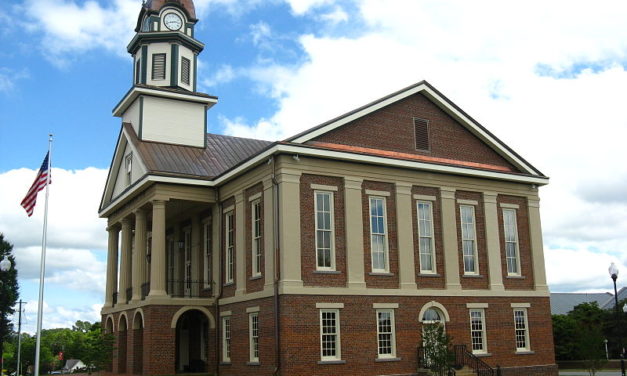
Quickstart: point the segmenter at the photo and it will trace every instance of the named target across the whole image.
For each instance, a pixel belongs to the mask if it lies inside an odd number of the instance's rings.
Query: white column
[[[548,287],[546,277],[542,232],[541,226],[539,198],[528,198],[528,212],[532,262],[533,267],[534,287],[536,291],[548,291]]]
[[[113,307],[113,294],[117,292],[118,272],[118,251],[119,233],[120,229],[118,225],[114,224],[109,226],[107,229],[108,233],[108,244],[107,267],[106,292],[105,293],[105,307]]]
[[[446,288],[449,290],[461,290],[459,270],[459,254],[457,234],[456,212],[455,195],[455,189],[448,187],[440,187],[442,206],[442,228],[446,282]]]
[[[246,212],[243,192],[240,192],[235,195],[235,217],[236,222],[235,227],[235,237],[236,241],[235,248],[235,264],[236,268],[235,275],[236,289],[235,296],[245,294],[246,288],[246,280],[248,276],[246,274],[246,237],[245,218]]]
[[[347,263],[348,288],[366,288],[365,278],[363,222],[362,193],[362,185],[363,179],[356,177],[344,177],[345,199],[345,221],[346,241]]]
[[[122,221],[122,231],[120,263],[120,273],[118,295],[118,303],[126,304],[127,300],[126,290],[131,286],[131,274],[132,276],[131,267],[132,262],[131,259],[132,237],[131,220],[125,217]]]
[[[152,220],[152,238],[151,271],[151,282],[149,296],[166,296],[166,242],[165,236],[166,224],[165,201],[160,200],[156,200],[152,202],[153,209]]]
[[[301,255],[300,192],[300,177],[301,173],[295,171],[289,173],[283,172],[277,176],[279,187],[279,228],[280,238],[279,242],[280,248],[280,280],[284,286],[303,287],[301,264]]]
[[[264,267],[264,271],[265,287],[273,286],[274,280],[275,261],[274,254],[274,209],[273,186],[271,178],[263,180],[263,193],[264,223],[263,230],[263,251],[265,264]]]
[[[497,192],[484,192],[483,195],[485,219],[486,231],[486,237],[488,260],[488,267],[490,286],[490,290],[500,291],[504,290],[502,271],[502,260],[501,256],[498,215],[497,200]]]
[[[415,275],[416,273],[414,249],[414,242],[412,220],[412,211],[414,208],[412,204],[411,191],[412,185],[408,183],[404,183],[396,182],[396,200],[398,251],[399,274],[400,288],[414,290],[417,288]]]
[[[132,300],[135,302],[141,300],[141,287],[145,273],[146,238],[146,212],[142,209],[138,209],[134,211],[135,217],[135,235],[134,239],[135,245],[135,250],[132,262],[132,285],[133,289]]]

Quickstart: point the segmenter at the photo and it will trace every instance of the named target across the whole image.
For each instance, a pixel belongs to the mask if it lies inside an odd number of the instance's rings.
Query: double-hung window
[[[212,226],[211,222],[208,218],[207,220],[203,221],[203,252],[204,256],[203,260],[204,272],[204,288],[211,288],[212,278]]]
[[[394,358],[396,355],[395,332],[394,310],[392,309],[380,309],[376,311],[377,325],[377,332],[378,354],[378,358]]]
[[[226,363],[230,362],[231,358],[231,316],[222,317],[222,361]]]
[[[321,361],[332,361],[341,359],[340,327],[339,314],[339,309],[320,309],[320,333],[321,355]]]
[[[516,345],[516,351],[521,352],[530,350],[529,335],[527,313],[527,308],[514,308],[515,339]]]
[[[485,318],[485,313],[484,309],[470,309],[470,322],[471,344],[473,353],[487,353],[486,335]]]
[[[226,229],[225,227],[226,248],[225,271],[226,276],[225,281],[227,283],[233,283],[234,279],[234,220],[233,211],[226,213],[225,217]]]
[[[261,275],[262,254],[262,250],[261,215],[262,217],[261,208],[261,200],[256,200],[252,202],[252,256],[252,275],[253,277]]]
[[[520,276],[520,260],[519,256],[518,233],[517,228],[516,209],[507,209],[503,209],[503,216],[505,244],[505,252],[507,267],[507,271],[508,275]]]
[[[259,320],[258,311],[253,313],[249,313],[249,359],[251,363],[259,363]]]
[[[385,209],[386,201],[384,197],[369,197],[370,209],[371,246],[371,253],[372,271],[385,273],[389,271],[388,242],[387,234],[386,211]]]
[[[460,205],[461,228],[462,244],[463,258],[464,274],[478,274],[477,242],[475,220],[475,207],[471,205]]]
[[[315,231],[317,270],[335,270],[334,239],[334,224],[333,217],[334,213],[333,202],[333,193],[325,191],[315,191]]]
[[[434,236],[433,219],[433,203],[429,201],[418,201],[417,205],[418,230],[420,265],[420,273],[431,274],[436,273]]]

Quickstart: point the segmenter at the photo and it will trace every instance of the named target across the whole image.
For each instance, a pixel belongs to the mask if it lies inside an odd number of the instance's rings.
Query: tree
[[[423,336],[424,356],[425,364],[429,370],[438,375],[445,375],[450,368],[450,362],[452,354],[450,349],[451,345],[451,339],[446,333],[443,325],[439,323],[428,324],[423,326]]]
[[[19,296],[17,278],[17,270],[15,267],[15,260],[12,254],[13,245],[5,240],[4,235],[0,232],[0,260],[7,256],[12,266],[8,271],[0,271],[0,354],[4,356],[4,349],[3,344],[5,339],[12,330],[12,324],[8,317],[14,313],[13,305],[14,306]]]

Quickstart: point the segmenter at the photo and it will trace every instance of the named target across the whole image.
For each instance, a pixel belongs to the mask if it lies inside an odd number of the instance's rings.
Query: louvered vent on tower
[[[190,64],[191,66],[190,60],[184,57],[182,57],[181,66],[181,81],[189,86],[190,82]]]
[[[424,119],[414,118],[415,138],[415,146],[417,150],[430,150],[429,135],[429,121]]]
[[[152,54],[152,80],[164,80],[165,76],[166,54]]]

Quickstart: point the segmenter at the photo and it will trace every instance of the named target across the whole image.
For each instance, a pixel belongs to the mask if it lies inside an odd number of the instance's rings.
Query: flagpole
[[[40,281],[39,288],[38,313],[36,339],[35,367],[34,376],[39,376],[40,364],[41,331],[42,329],[43,304],[44,288],[45,265],[47,238],[47,227],[48,205],[49,190],[51,174],[52,144],[53,135],[49,133],[48,168],[45,199],[45,205],[42,240],[42,248],[40,266]]]

